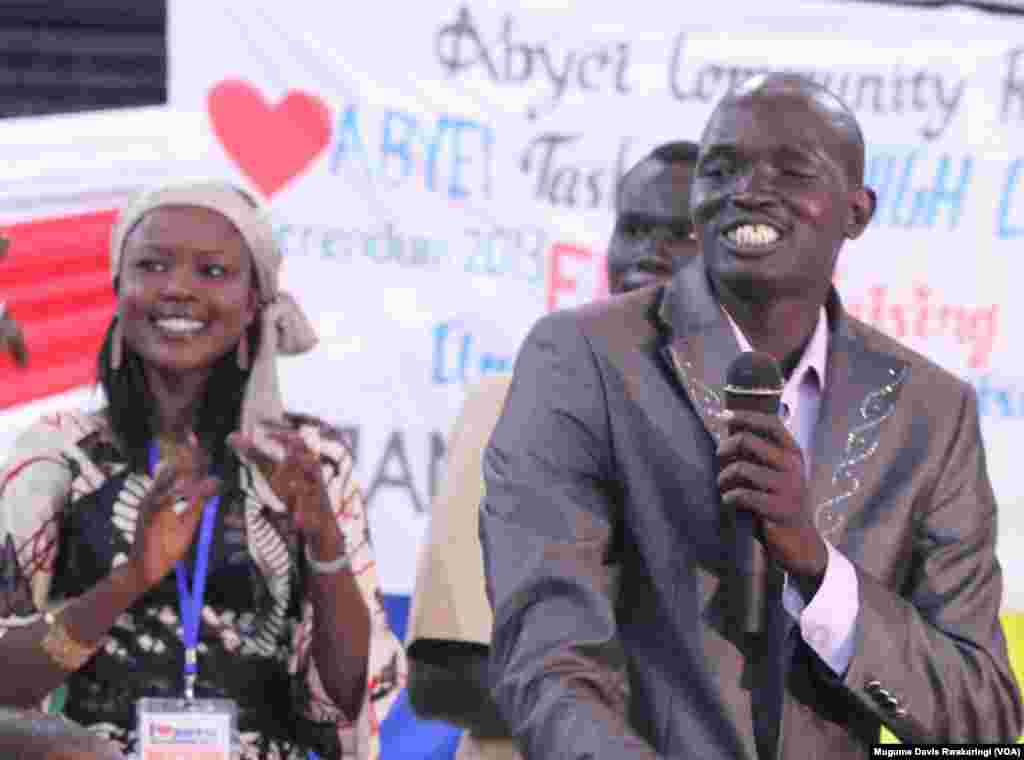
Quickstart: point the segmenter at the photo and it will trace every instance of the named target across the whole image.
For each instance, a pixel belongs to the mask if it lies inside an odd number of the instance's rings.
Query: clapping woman
[[[98,358],[106,405],[101,411],[49,415],[20,436],[0,478],[0,660],[4,661],[0,705],[37,706],[63,685],[63,714],[116,744],[129,755],[140,751],[138,700],[149,697],[235,707],[241,758],[305,760],[311,751],[323,758],[372,758],[378,755],[377,727],[405,678],[404,654],[384,618],[362,499],[352,474],[353,461],[341,435],[318,419],[283,412],[274,366],[277,354],[311,349],[316,337],[295,300],[277,287],[281,257],[265,213],[249,195],[223,182],[172,184],[144,195],[122,213],[112,235],[111,263],[118,308]]]

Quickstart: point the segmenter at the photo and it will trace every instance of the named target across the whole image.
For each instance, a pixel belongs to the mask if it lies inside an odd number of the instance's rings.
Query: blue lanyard
[[[208,571],[209,554],[212,544],[216,515],[220,499],[219,494],[214,494],[204,505],[195,565],[192,575],[192,584],[188,583],[187,570],[184,561],[178,561],[175,568],[179,601],[179,609],[183,630],[183,641],[185,648],[184,683],[184,692],[186,700],[193,700],[198,669],[197,656],[198,639]],[[152,442],[149,451],[149,465],[151,477],[155,472],[158,459],[158,446]]]

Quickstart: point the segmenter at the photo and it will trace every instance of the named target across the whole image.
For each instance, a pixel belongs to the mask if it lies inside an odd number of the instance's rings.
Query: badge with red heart
[[[214,131],[227,153],[254,184],[268,198],[305,170],[327,146],[331,136],[331,111],[319,97],[292,90],[277,104],[270,104],[257,89],[245,81],[229,79],[218,83],[209,92],[207,106]]]

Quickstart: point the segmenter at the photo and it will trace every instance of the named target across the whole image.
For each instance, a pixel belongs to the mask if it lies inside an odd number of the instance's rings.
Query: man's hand
[[[750,512],[759,519],[768,553],[790,576],[807,600],[815,593],[824,575],[828,557],[827,548],[814,523],[808,497],[803,452],[778,416],[749,411],[728,411],[726,415],[729,433],[720,443],[717,453],[722,466],[718,479],[723,504]]]

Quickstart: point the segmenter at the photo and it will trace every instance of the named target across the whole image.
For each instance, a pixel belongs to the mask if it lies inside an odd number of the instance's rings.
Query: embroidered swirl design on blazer
[[[678,376],[682,381],[692,401],[699,406],[709,432],[718,444],[724,432],[721,420],[721,415],[724,410],[724,402],[721,394],[701,381],[692,370],[694,369],[692,362],[686,359],[681,359],[675,348],[670,345],[669,353],[674,368]]]
[[[847,441],[842,458],[835,468],[831,483],[834,488],[842,485],[843,490],[820,504],[815,511],[815,522],[822,534],[827,536],[835,533],[844,522],[846,508],[840,506],[856,494],[862,484],[855,469],[871,457],[879,448],[882,425],[895,411],[898,392],[906,378],[907,368],[899,370],[889,368],[892,379],[887,384],[867,394],[859,407],[860,414],[864,422],[852,428],[847,437]]]

